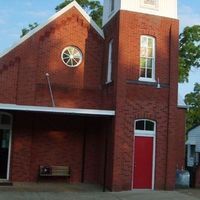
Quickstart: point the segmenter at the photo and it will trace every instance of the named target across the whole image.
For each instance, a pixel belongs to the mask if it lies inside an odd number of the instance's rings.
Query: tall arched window
[[[144,35],[141,36],[140,47],[140,76],[139,80],[144,81],[155,81],[155,38],[150,36]]]
[[[113,39],[109,42],[108,53],[108,58],[107,73],[106,84],[112,82],[112,75],[113,61],[113,57],[112,59],[113,55]]]

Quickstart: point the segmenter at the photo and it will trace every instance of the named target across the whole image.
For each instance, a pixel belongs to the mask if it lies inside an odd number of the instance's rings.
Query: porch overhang
[[[91,109],[71,108],[55,107],[35,106],[22,105],[12,104],[4,104],[0,103],[0,110],[18,111],[31,112],[36,112],[53,113],[69,114],[76,115],[83,115],[100,116],[115,116],[115,111],[113,110],[109,110]]]

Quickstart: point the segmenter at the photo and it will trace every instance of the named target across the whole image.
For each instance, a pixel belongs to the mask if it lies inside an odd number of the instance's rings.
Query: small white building
[[[188,138],[186,142],[187,148],[187,165],[188,167],[192,167],[199,164],[200,158],[200,125],[197,126],[189,130],[188,134]]]

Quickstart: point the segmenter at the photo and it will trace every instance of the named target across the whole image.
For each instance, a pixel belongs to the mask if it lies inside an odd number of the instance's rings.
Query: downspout
[[[55,107],[55,103],[53,94],[50,80],[49,75],[50,74],[46,73],[46,76],[48,84],[50,94],[52,105],[52,107]]]

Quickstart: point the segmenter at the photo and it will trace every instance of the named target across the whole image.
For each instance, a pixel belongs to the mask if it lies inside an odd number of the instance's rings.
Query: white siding
[[[188,132],[188,139],[186,143],[189,144],[193,144],[200,145],[200,126],[197,126],[197,127],[193,129]]]
[[[104,25],[114,16],[116,12],[120,10],[121,0],[114,0],[114,8],[113,12],[110,12],[110,1],[112,0],[104,0],[104,4],[103,19],[103,25]]]
[[[192,166],[196,163],[194,163],[196,159],[196,162],[198,162],[198,156],[195,158],[190,156],[191,146],[191,145],[195,145],[195,151],[198,153],[200,153],[200,126],[198,126],[188,132],[188,140],[186,141],[187,149],[187,166],[193,167]]]
[[[110,13],[109,6],[109,4],[110,0],[104,0],[104,8],[103,25],[105,25],[112,17],[116,12],[120,10],[124,10],[136,12],[143,13],[160,16],[172,18],[176,19],[178,18],[177,13],[177,0],[159,0],[159,5],[158,9],[145,8],[141,6],[141,4],[142,0],[115,0],[115,9],[113,13]]]

